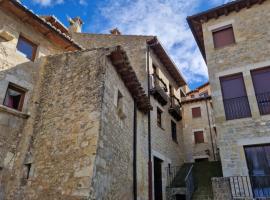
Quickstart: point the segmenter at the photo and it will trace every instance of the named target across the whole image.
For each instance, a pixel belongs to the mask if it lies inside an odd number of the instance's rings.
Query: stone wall
[[[211,86],[218,136],[222,164],[224,176],[243,175],[247,175],[248,171],[243,147],[246,145],[270,144],[269,123],[270,115],[262,116],[260,115],[250,72],[251,70],[260,68],[270,66],[270,50],[269,46],[270,20],[269,13],[270,5],[270,1],[264,1],[263,5],[257,4],[249,8],[244,8],[237,12],[233,12],[226,16],[222,16],[217,19],[212,19],[203,24],[203,32],[207,58],[207,62],[209,70],[209,77]],[[243,73],[244,80],[252,115],[250,118],[227,121],[226,122],[219,77],[230,75],[237,73]],[[235,36],[236,43],[232,45],[219,49],[215,49],[213,44],[212,31],[214,29],[228,24],[232,24]]]
[[[0,105],[0,144],[1,142],[0,151],[0,166],[2,169],[1,173],[4,175],[1,178],[0,183],[1,187],[5,187],[5,191],[8,190],[7,183],[13,179],[14,172],[12,171],[15,164],[16,156],[20,155],[18,151],[18,147],[21,142],[25,137],[23,133],[23,129],[28,120],[31,115],[31,108],[34,104],[32,99],[34,86],[37,82],[39,76],[38,71],[38,65],[42,63],[42,60],[37,60],[35,63],[31,62],[24,63],[2,71],[0,71],[0,103],[4,102],[5,97],[8,85],[10,82],[15,84],[27,90],[25,95],[23,107],[21,112],[7,107],[3,105]],[[21,156],[24,157],[24,154]]]
[[[118,74],[112,65],[108,61],[105,77],[104,93],[102,107],[101,127],[101,131],[99,136],[98,147],[95,164],[95,174],[93,180],[95,199],[133,199],[133,133],[134,111],[134,102],[132,97]],[[117,98],[119,91],[123,95],[121,105],[117,105]],[[119,111],[121,109],[121,114]]]
[[[214,200],[231,200],[233,199],[231,193],[230,181],[229,178],[212,178],[212,185]]]
[[[185,150],[185,158],[186,162],[193,162],[197,159],[201,159],[206,158],[211,161],[218,160],[217,152],[216,133],[214,127],[214,122],[213,109],[211,99],[203,99],[195,101],[188,101],[182,104],[183,122],[183,135]],[[204,138],[204,143],[195,144],[194,132],[203,130]],[[201,117],[197,118],[192,118],[192,108],[197,108],[195,107],[200,107],[201,111]],[[210,121],[210,128],[209,125],[208,116]],[[206,112],[208,107],[208,113]],[[211,127],[211,132],[209,131]],[[215,154],[215,159],[214,157]]]
[[[24,137],[20,142],[18,154],[15,167],[16,177],[10,190],[10,195],[8,199],[77,199],[84,199],[90,196],[91,181],[96,152],[97,141],[100,128],[100,120],[101,104],[104,79],[104,69],[97,58],[101,55],[95,51],[88,51],[52,56],[47,58],[45,65],[41,66],[40,70],[43,76],[41,78],[41,84],[35,87],[39,87],[39,97],[36,103],[38,105],[36,115],[31,116],[23,130]],[[28,179],[25,178],[24,169],[25,158],[30,152],[31,167],[30,173]],[[29,138],[28,145],[28,149],[25,147]]]

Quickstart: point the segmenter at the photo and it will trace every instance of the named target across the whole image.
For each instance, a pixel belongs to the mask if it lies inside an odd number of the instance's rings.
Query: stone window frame
[[[16,52],[17,52],[22,55],[26,58],[33,62],[34,62],[37,56],[38,52],[39,44],[35,42],[34,42],[30,39],[27,38],[31,38],[24,35],[25,34],[20,33],[18,38],[17,41],[16,48]],[[20,40],[22,40],[29,44],[33,49],[32,55],[31,58],[29,58],[22,52],[18,49],[18,45]]]
[[[3,102],[3,106],[7,107],[11,109],[18,110],[16,111],[22,112],[24,104],[25,104],[25,100],[26,94],[28,90],[18,85],[11,82],[9,82],[7,86],[5,96]],[[14,108],[7,105],[6,104],[5,102],[8,94],[9,89],[13,90],[21,94],[20,100],[19,103],[18,108]]]
[[[206,132],[207,130],[203,128],[199,129],[192,129],[192,143],[196,145],[199,144],[204,144],[208,143],[207,133]],[[195,143],[195,137],[194,133],[196,132],[200,132],[199,131],[203,132],[204,139],[204,143]]]
[[[211,41],[213,49],[217,50],[225,48],[229,46],[231,46],[237,44],[237,34],[235,30],[236,30],[235,21],[236,20],[233,19],[225,21],[209,26],[207,29],[211,34],[212,39]],[[234,43],[224,46],[225,47],[216,48],[214,43],[214,39],[213,32],[214,32],[221,29],[221,30],[229,26],[230,26],[231,26],[233,30],[234,38]]]
[[[190,106],[191,114],[192,119],[198,119],[202,118],[202,107],[199,105],[195,105],[191,107]],[[200,116],[194,117],[193,114],[193,109],[195,109],[196,108],[200,108]]]

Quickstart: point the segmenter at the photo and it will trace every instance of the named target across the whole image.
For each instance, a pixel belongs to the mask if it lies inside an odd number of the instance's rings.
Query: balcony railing
[[[269,199],[270,197],[270,176],[233,176],[235,177],[230,177],[230,181],[232,196],[234,199],[238,199],[242,198],[243,199],[247,198],[264,199]]]
[[[226,117],[227,120],[237,119],[251,117],[251,113],[249,104],[248,97],[247,96],[243,96],[241,97],[233,98],[229,99],[225,99],[223,100]]]
[[[164,106],[165,105],[168,103],[167,87],[165,83],[158,75],[154,74],[152,74],[151,76],[150,74],[151,85],[150,92],[157,101],[159,101],[160,104]]]
[[[182,117],[181,112],[181,104],[179,99],[173,95],[170,98],[171,106],[170,104],[169,112],[175,119],[179,121],[179,119],[180,121]]]
[[[270,92],[268,92],[264,93],[256,94],[256,96],[257,100],[260,113],[262,115],[270,114]]]

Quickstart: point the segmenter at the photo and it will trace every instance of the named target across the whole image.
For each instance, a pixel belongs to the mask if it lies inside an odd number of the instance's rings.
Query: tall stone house
[[[0,199],[14,200],[55,199],[75,200],[86,199],[142,199],[166,199],[167,174],[174,166],[181,166],[185,162],[181,100],[186,83],[181,74],[157,38],[153,36],[141,36],[123,35],[116,29],[109,34],[92,34],[80,33],[82,24],[80,18],[70,19],[70,28],[65,27],[55,16],[39,16],[15,0],[0,0],[0,150]]]
[[[218,134],[218,142],[224,178],[215,180],[215,184],[219,186],[219,190],[217,199],[222,199],[241,198],[245,199],[260,198],[269,198],[270,194],[270,131],[270,64],[270,48],[269,44],[270,32],[270,0],[238,0],[187,18],[195,38],[209,69],[209,79],[212,91],[212,96],[215,118],[215,122]],[[230,195],[225,197],[221,195]]]
[[[207,160],[208,161],[215,161],[219,159],[218,150],[216,140],[217,134],[213,114],[213,107],[209,82],[204,84],[193,90],[188,92],[185,97],[182,97],[182,111],[183,135],[185,150],[185,160],[188,162],[198,162]]]

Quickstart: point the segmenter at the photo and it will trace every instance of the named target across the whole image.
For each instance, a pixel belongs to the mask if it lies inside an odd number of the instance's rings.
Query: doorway
[[[270,197],[270,144],[266,145],[246,146],[245,149],[244,147],[245,151],[248,169],[254,197],[258,198],[263,197]]]
[[[162,195],[163,197],[162,188],[162,163],[163,161],[156,157],[154,157],[154,192],[155,200],[161,200],[163,199]]]

